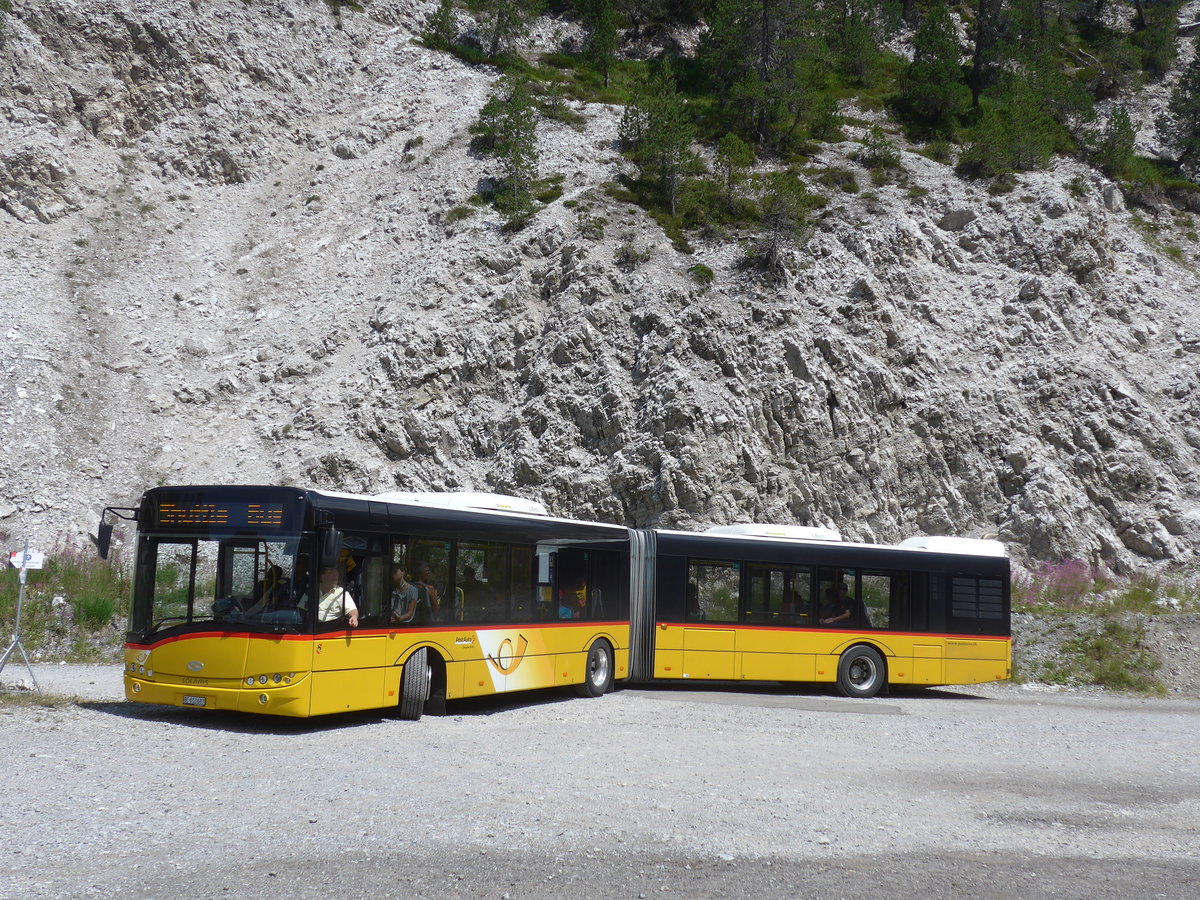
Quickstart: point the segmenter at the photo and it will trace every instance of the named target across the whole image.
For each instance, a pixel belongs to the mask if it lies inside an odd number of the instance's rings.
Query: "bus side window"
[[[388,591],[387,593],[388,567],[387,560],[380,554],[373,554],[364,561],[364,572],[361,580],[362,586],[361,596],[355,595],[360,609],[360,626],[383,627],[388,623],[387,608]]]
[[[415,543],[414,571],[410,573],[416,584],[425,590],[430,604],[433,622],[451,621],[455,614],[449,574],[452,545],[448,542],[429,540],[420,540]]]
[[[821,567],[818,585],[820,600],[818,611],[818,624],[841,628],[869,627],[869,622],[857,591],[858,581],[855,570]]]
[[[808,568],[796,568],[788,572],[788,581],[784,589],[783,604],[780,617],[782,624],[807,625],[811,623],[813,610],[812,597],[812,585],[813,571]]]
[[[748,567],[747,587],[745,598],[744,620],[749,623],[774,624],[783,611],[784,601],[784,570],[752,565]]]
[[[588,605],[588,619],[602,619],[627,614],[627,605],[622,600],[628,584],[628,570],[624,565],[620,554],[606,550],[589,550],[591,561],[591,572],[589,580]],[[622,608],[626,608],[625,612],[621,613]]]
[[[339,555],[342,585],[353,599],[359,611],[359,624],[377,627],[384,624],[385,586],[387,575],[386,561],[383,557],[383,544],[379,538],[361,534],[346,533],[343,537],[343,545]]]
[[[862,574],[861,582],[862,586],[860,617],[864,618],[863,627],[888,628],[892,627],[894,602],[893,598],[897,591],[903,591],[903,573],[891,573],[871,572]]]
[[[554,618],[565,619],[580,619],[588,617],[588,596],[589,592],[588,569],[589,560],[586,551],[569,548],[561,548],[557,554],[557,570],[556,574]]]
[[[688,609],[688,619],[712,622],[737,622],[740,592],[740,563],[720,561],[694,561],[689,564],[688,583],[695,585],[697,611]]]

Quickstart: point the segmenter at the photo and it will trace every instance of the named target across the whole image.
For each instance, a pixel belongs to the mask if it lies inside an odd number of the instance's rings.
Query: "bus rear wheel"
[[[420,719],[426,702],[429,698],[432,678],[431,668],[427,661],[427,648],[420,648],[413,653],[403,665],[399,711],[400,718],[415,721]]]
[[[886,683],[886,668],[883,660],[878,652],[868,646],[855,646],[841,655],[838,668],[837,687],[842,695],[853,698],[869,698],[878,695],[883,689]]]
[[[607,641],[601,639],[595,641],[588,650],[584,683],[575,687],[576,693],[582,697],[598,697],[611,690],[613,685],[613,652]]]

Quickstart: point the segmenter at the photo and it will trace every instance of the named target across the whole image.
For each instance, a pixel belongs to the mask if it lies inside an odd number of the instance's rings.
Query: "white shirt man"
[[[344,588],[338,584],[338,570],[334,567],[327,567],[320,570],[320,595],[317,612],[319,620],[323,622],[333,621],[345,615],[351,627],[358,627],[358,609],[352,595]]]

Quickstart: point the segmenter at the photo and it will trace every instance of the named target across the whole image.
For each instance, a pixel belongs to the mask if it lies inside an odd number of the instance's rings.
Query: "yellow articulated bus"
[[[600,696],[620,681],[667,679],[833,682],[847,696],[872,697],[894,684],[962,684],[1010,677],[1009,566],[1001,544],[955,538],[922,538],[894,547],[849,544],[822,530],[743,525],[700,534],[628,528],[549,517],[539,504],[491,494],[385,494],[371,497],[286,487],[198,486],[152,488],[135,508],[107,508],[100,518],[99,549],[106,555],[114,516],[137,521],[134,585],[125,653],[125,692],[130,701],[301,717],[391,707],[406,719],[444,710],[446,700],[570,684],[583,696]]]

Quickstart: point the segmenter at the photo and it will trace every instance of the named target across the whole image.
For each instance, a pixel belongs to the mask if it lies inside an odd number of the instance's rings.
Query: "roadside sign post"
[[[44,562],[44,553],[30,553],[27,539],[19,561],[19,587],[14,628],[11,642],[0,657],[0,672],[2,672],[14,650],[19,650],[31,677],[35,690],[41,692],[21,639],[21,616],[28,568],[41,568]],[[10,565],[15,565],[14,558],[18,555],[14,552],[10,557]]]

